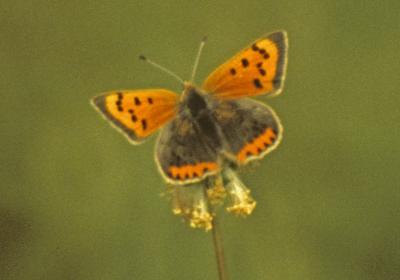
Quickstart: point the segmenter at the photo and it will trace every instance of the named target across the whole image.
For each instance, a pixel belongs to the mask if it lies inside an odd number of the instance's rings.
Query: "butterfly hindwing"
[[[132,143],[137,144],[141,142],[150,135],[167,122],[173,118],[176,114],[179,97],[176,93],[162,89],[149,89],[147,90],[125,90],[108,92],[93,98],[92,103],[98,111],[129,139]]]
[[[287,53],[287,36],[285,31],[280,31],[268,35],[256,41],[219,67],[212,73],[211,73],[203,84],[203,88],[210,93],[220,98],[227,99],[233,99],[248,96],[254,96],[262,94],[275,95],[279,94],[283,86],[284,78],[286,69]]]
[[[183,115],[180,115],[165,126],[161,132],[156,147],[156,160],[160,170],[168,182],[175,184],[184,184],[199,181],[209,175],[214,174],[219,171],[219,166],[217,162],[217,148],[202,135],[191,117]]]
[[[235,100],[224,101],[217,103],[214,112],[214,116],[228,145],[226,149],[238,163],[243,165],[254,159],[260,159],[275,148],[279,144],[282,134],[282,127],[279,120],[274,112],[267,106],[257,101],[246,98]]]

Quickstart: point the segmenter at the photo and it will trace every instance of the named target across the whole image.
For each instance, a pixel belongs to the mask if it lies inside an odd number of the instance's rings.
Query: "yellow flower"
[[[250,195],[250,191],[239,179],[235,171],[226,166],[218,175],[211,176],[200,182],[184,185],[170,185],[169,189],[172,199],[172,210],[174,214],[182,216],[189,224],[192,228],[202,228],[207,231],[212,230],[213,218],[216,214],[215,207],[222,205],[225,201],[226,196],[229,196],[230,205],[226,208],[228,212],[241,216],[247,216],[251,214],[257,204]]]
[[[256,201],[250,196],[250,191],[242,182],[237,176],[231,169],[227,169],[224,174],[228,182],[226,185],[232,201],[231,205],[227,207],[227,211],[238,215],[245,216],[250,215],[254,209],[256,205]]]

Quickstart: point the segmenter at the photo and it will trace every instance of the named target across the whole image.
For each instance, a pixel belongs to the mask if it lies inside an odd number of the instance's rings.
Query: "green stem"
[[[213,218],[212,223],[212,228],[213,240],[214,248],[216,256],[218,270],[219,280],[228,280],[227,274],[226,271],[224,253],[222,243],[222,237],[219,230],[217,221],[217,217],[216,214]]]

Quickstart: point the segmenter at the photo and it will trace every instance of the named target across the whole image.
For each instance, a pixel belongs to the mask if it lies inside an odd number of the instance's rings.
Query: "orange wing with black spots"
[[[96,109],[133,143],[138,144],[175,116],[177,112],[177,105],[179,97],[176,93],[163,89],[151,89],[147,90],[125,90],[108,92],[92,99],[92,103]]]
[[[243,165],[254,159],[260,159],[279,145],[282,134],[282,127],[278,118],[271,108],[257,101],[246,98],[238,100],[231,100],[217,103],[214,112],[214,116],[220,127],[228,146],[223,148],[231,155],[232,159],[236,160],[239,164]]]
[[[191,117],[182,114],[169,123],[161,132],[156,148],[156,160],[161,173],[167,181],[173,184],[185,184],[199,181],[210,175],[217,173],[220,169],[218,162],[219,147],[212,142],[208,141],[206,136],[199,131],[197,125]]]
[[[247,96],[254,96],[262,94],[275,95],[279,94],[283,86],[286,68],[287,54],[287,33],[282,31],[273,33],[256,41],[219,67],[212,73],[209,76],[203,84],[203,89],[220,98],[227,99],[233,99]]]

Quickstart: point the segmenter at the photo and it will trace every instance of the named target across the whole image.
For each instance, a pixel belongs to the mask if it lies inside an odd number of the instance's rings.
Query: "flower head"
[[[246,216],[251,214],[254,209],[256,205],[256,201],[250,196],[250,191],[242,182],[238,177],[231,169],[227,169],[224,174],[226,178],[227,182],[226,187],[228,190],[231,200],[231,205],[227,207],[227,211],[241,216]]]
[[[250,191],[241,181],[234,170],[227,166],[218,174],[209,177],[200,182],[184,185],[170,185],[169,192],[172,197],[172,210],[174,214],[182,216],[189,224],[192,228],[202,228],[207,231],[212,229],[212,224],[213,218],[216,214],[214,209],[218,206],[223,205],[227,196],[229,196],[230,205],[226,208],[228,212],[244,217],[250,215],[257,204],[250,195]]]

